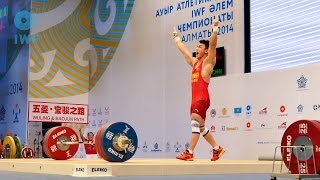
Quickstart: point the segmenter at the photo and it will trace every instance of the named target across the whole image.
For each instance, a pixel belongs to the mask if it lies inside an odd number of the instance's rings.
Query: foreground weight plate
[[[19,137],[18,136],[14,136],[13,138],[16,146],[16,158],[21,158],[21,149],[22,151],[21,141]]]
[[[306,148],[283,148],[281,149],[283,160],[285,164],[292,174],[312,174],[320,172],[320,152],[316,150],[320,145],[320,138],[317,137],[320,133],[320,124],[314,121],[308,120],[300,120],[293,123],[288,127],[284,133],[283,138],[282,136],[281,146],[312,146],[316,151],[312,151],[312,149]],[[316,163],[314,166],[313,157],[314,153],[315,163]]]
[[[111,124],[105,129],[102,131],[102,135],[101,140],[102,144],[101,148],[103,152],[106,156],[108,161],[113,162],[124,162],[130,159],[135,153],[137,148],[138,142],[138,140],[137,135],[135,131],[129,124],[122,122],[117,122]]]
[[[34,150],[32,148],[28,147],[24,147],[21,151],[21,157],[24,158],[33,158],[34,156]]]
[[[6,136],[3,143],[3,150],[4,158],[7,159],[12,159],[16,157],[16,146],[14,140],[11,136]]]
[[[45,135],[43,139],[43,150],[46,155],[50,158],[51,158],[51,154],[49,150],[49,148],[50,147],[46,146],[49,142],[49,137],[52,131],[58,127],[54,127],[50,129],[45,133]]]
[[[95,139],[96,150],[100,157],[104,159],[105,160],[109,161],[105,153],[103,152],[102,147],[102,137],[103,133],[107,127],[108,127],[112,124],[111,123],[107,123],[103,125],[99,128],[99,129],[96,134]]]
[[[47,149],[47,150],[51,156],[51,158],[58,160],[66,160],[71,158],[75,155],[78,150],[79,144],[65,145],[67,144],[60,144],[56,143],[59,141],[74,142],[79,142],[78,136],[76,132],[71,128],[62,126],[60,126],[53,129],[53,130],[49,132],[46,144],[45,145]]]

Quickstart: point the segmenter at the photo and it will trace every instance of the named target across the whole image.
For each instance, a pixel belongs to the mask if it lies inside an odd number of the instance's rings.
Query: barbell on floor
[[[95,142],[84,142],[78,141],[78,136],[76,132],[71,128],[62,126],[55,127],[50,129],[45,135],[43,142],[44,142],[44,151],[47,156],[57,160],[66,160],[72,158],[77,152],[80,144],[86,144],[93,145],[100,157],[108,161],[115,162],[123,162],[128,160],[135,154],[138,144],[138,140],[137,135],[134,129],[128,124],[123,122],[119,122],[113,123],[109,122],[101,127],[97,132],[95,138]]]

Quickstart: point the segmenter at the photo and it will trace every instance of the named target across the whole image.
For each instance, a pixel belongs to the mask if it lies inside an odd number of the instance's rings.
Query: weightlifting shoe
[[[188,161],[193,161],[194,160],[193,155],[194,154],[192,154],[187,150],[184,151],[176,157],[178,159]]]
[[[211,161],[215,161],[219,159],[225,152],[224,147],[223,149],[220,145],[218,150],[213,149],[212,153],[213,151],[213,157],[212,155]]]

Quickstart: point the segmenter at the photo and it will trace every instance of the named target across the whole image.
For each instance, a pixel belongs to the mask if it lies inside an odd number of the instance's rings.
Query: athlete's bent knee
[[[209,129],[204,126],[200,127],[200,132],[203,137],[204,137],[209,133]]]

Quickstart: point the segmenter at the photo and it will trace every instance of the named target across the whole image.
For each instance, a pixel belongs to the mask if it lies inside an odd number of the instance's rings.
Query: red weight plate
[[[52,151],[49,150],[49,146],[46,145],[49,144],[49,139],[51,132],[55,129],[59,127],[59,126],[55,127],[54,127],[48,130],[45,135],[44,140],[43,139],[44,144],[43,148],[46,154],[50,159],[51,157],[52,156],[50,152]]]
[[[33,158],[34,156],[34,150],[32,148],[26,147],[22,149],[21,152],[21,156],[24,158]]]
[[[320,147],[320,138],[318,138],[320,131],[320,123],[312,120],[298,120],[289,126],[284,133],[282,137],[281,146],[311,146],[315,149],[314,153],[311,148],[285,148],[285,147],[281,149],[283,160],[285,164],[292,174],[312,174],[320,172],[320,152],[316,149]],[[313,153],[315,160],[315,166],[314,168]]]
[[[101,149],[101,144],[99,140],[100,138],[101,140],[101,136],[102,132],[101,130],[103,127],[102,125],[97,132],[95,138],[95,147],[97,152],[100,157],[104,159]]]
[[[76,154],[78,150],[79,144],[65,145],[67,144],[58,144],[57,142],[61,141],[70,142],[79,142],[79,139],[77,134],[72,128],[60,126],[52,130],[48,136],[48,144],[46,144],[46,147],[51,156],[51,158],[58,160],[66,160],[71,158]]]
[[[315,122],[319,124],[320,124],[320,121],[318,120],[312,120]]]
[[[109,161],[110,161],[106,155],[103,150],[102,144],[103,136],[102,138],[103,133],[112,123],[110,122],[108,123],[107,123],[100,127],[97,133],[95,140],[96,147],[97,151],[101,158],[102,157],[104,160]]]
[[[46,155],[50,158],[51,158],[51,155],[48,147],[50,146],[46,145],[49,143],[49,137],[52,131],[58,127],[54,127],[50,129],[46,132],[46,133],[43,140],[43,149]]]

